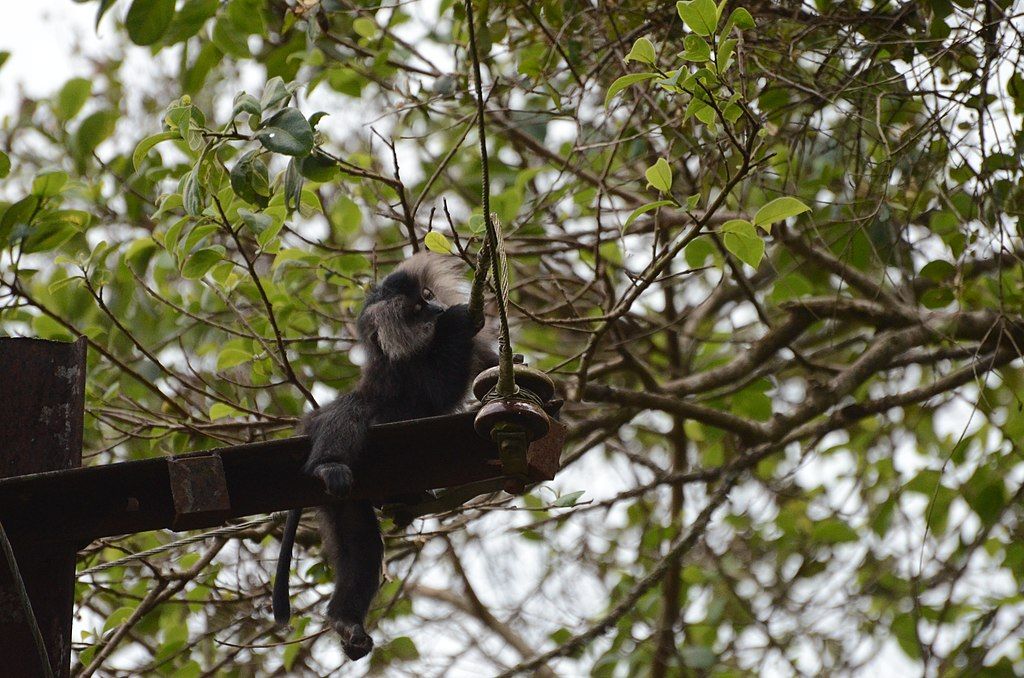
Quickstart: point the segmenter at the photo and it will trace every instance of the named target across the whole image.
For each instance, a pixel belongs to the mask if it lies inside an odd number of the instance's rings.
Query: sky
[[[97,33],[94,29],[96,7],[95,3],[79,4],[66,0],[33,0],[33,2],[18,2],[4,3],[5,20],[0,23],[0,50],[11,51],[11,55],[0,71],[0,116],[10,114],[13,110],[17,99],[15,95],[19,88],[33,95],[45,95],[51,93],[70,77],[88,72],[86,56],[101,54],[111,49],[105,44],[104,36],[111,36],[114,30],[110,17],[105,18]],[[76,53],[75,44],[81,45],[81,51]]]

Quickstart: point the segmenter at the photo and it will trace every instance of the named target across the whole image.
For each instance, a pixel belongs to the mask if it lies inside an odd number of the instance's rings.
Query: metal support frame
[[[320,484],[301,471],[310,447],[306,436],[200,451],[188,454],[81,468],[86,341],[66,343],[26,339],[0,339],[0,425],[4,442],[0,450],[0,521],[9,537],[55,676],[69,675],[76,550],[99,538],[159,529],[185,530],[217,527],[234,518],[331,503]],[[353,495],[383,505],[445,487],[463,501],[497,488],[505,477],[497,445],[474,431],[474,412],[372,426],[365,453],[356,468]],[[16,582],[0,556],[0,651],[4,676],[42,675],[30,624],[22,610]],[[532,484],[555,477],[566,429],[556,422],[545,437],[529,445],[525,479]],[[558,414],[560,400],[544,406],[549,415]]]

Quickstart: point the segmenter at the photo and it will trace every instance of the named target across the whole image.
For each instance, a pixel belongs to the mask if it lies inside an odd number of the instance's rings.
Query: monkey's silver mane
[[[424,252],[414,255],[395,268],[395,272],[404,272],[420,282],[421,287],[430,288],[438,302],[446,308],[461,303],[468,303],[469,285],[464,275],[464,270],[461,261],[453,256],[446,256]]]
[[[427,348],[433,339],[435,327],[433,322],[411,323],[405,318],[401,299],[394,298],[377,302],[366,308],[365,312],[370,332],[362,339],[375,343],[390,361],[401,361]],[[403,273],[411,277],[420,288],[429,288],[433,294],[435,302],[446,309],[459,304],[466,304],[469,299],[469,284],[464,275],[463,265],[457,257],[419,252],[397,266],[392,273]],[[494,352],[496,334],[489,322],[474,338],[474,362],[487,362],[486,356]]]

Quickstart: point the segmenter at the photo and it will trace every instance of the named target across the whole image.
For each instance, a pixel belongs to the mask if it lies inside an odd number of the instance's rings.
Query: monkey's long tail
[[[288,512],[282,536],[273,590],[272,603],[275,622],[279,625],[287,625],[291,617],[289,582],[292,554],[296,533],[302,514],[302,509],[293,509]]]

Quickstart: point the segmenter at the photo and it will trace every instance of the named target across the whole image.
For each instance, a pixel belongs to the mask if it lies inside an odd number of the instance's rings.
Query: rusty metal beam
[[[178,530],[215,527],[232,518],[329,503],[319,484],[300,471],[308,451],[308,438],[294,438],[209,450],[183,455],[0,479],[0,517],[9,532],[42,540],[70,540],[82,546],[96,538],[164,528]],[[367,452],[354,471],[356,482],[352,495],[382,504],[403,496],[416,496],[426,490],[462,485],[502,476],[496,445],[476,435],[472,412],[371,427]],[[532,482],[554,478],[565,430],[557,421],[548,436],[530,446],[529,475]],[[556,411],[561,403],[554,403],[549,411]]]

